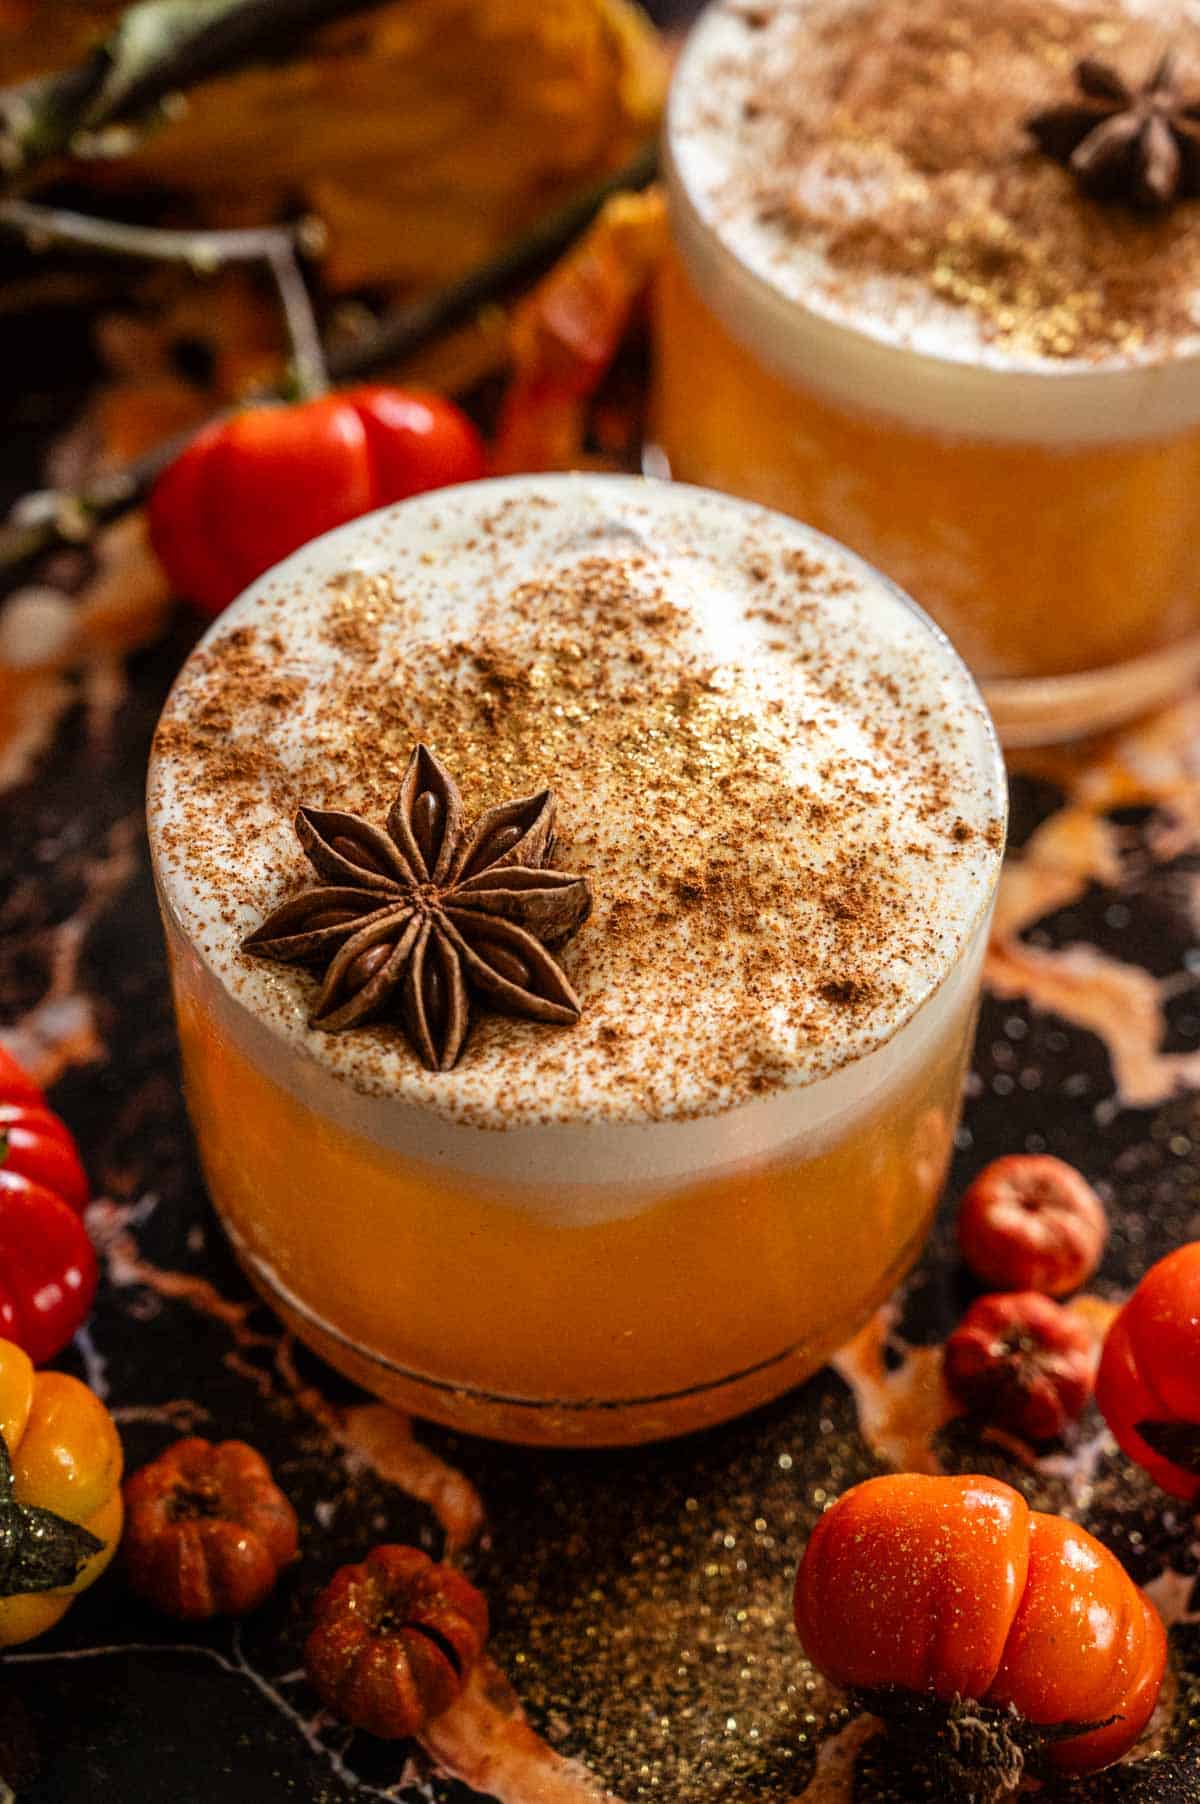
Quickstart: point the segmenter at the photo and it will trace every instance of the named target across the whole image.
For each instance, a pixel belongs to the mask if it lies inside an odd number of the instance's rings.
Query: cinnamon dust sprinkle
[[[826,274],[816,282],[835,307],[885,311],[887,291],[969,313],[984,338],[1042,358],[1092,360],[1159,355],[1200,328],[1200,202],[1183,202],[1161,217],[1085,198],[1070,173],[1039,152],[1024,125],[1033,114],[1071,98],[1076,60],[1097,57],[1139,84],[1170,42],[1178,52],[1185,87],[1200,88],[1200,20],[1175,0],[1140,12],[1111,0],[806,0],[802,6],[781,1],[704,70],[687,128],[717,136],[725,169],[712,194],[717,231],[750,215],[772,244],[780,282],[786,285],[789,263],[818,252]]]
[[[434,588],[418,604],[413,559],[400,556],[387,593],[379,573],[271,595],[194,655],[158,730],[156,783],[167,777],[172,805],[153,810],[170,889],[190,890],[211,911],[197,937],[237,992],[295,1019],[311,1002],[312,979],[303,971],[254,968],[232,956],[245,931],[303,878],[290,827],[298,804],[337,805],[382,821],[417,739],[453,761],[468,813],[549,784],[559,797],[559,860],[590,877],[595,914],[562,957],[586,1010],[576,1028],[531,1036],[500,1017],[480,1020],[441,1103],[483,1123],[475,1080],[501,1093],[505,1119],[706,1113],[785,1082],[801,1065],[834,1068],[864,1042],[885,1037],[936,981],[986,897],[1001,828],[994,769],[979,773],[980,716],[952,683],[935,733],[925,714],[939,679],[922,636],[872,650],[851,565],[787,541],[803,532],[747,512],[735,573],[749,561],[766,574],[733,588],[703,547],[715,500],[679,525],[681,504],[630,512],[602,482],[594,489],[620,518],[607,535],[581,534],[568,509],[544,572],[526,542],[547,532],[540,495],[503,503],[462,539],[450,534]],[[368,1089],[402,1071],[405,1093],[416,1095],[399,1034],[384,1022],[317,1051]],[[705,633],[687,597],[692,583],[741,600],[717,633]],[[456,546],[484,570],[483,592],[454,596]],[[767,650],[752,615],[765,606],[777,623]],[[947,913],[946,881],[967,899]]]

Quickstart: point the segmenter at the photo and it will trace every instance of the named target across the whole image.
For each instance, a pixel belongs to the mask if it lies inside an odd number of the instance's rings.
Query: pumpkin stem
[[[883,1688],[857,1694],[865,1709],[885,1720],[895,1763],[913,1783],[912,1793],[964,1804],[998,1804],[1014,1795],[1026,1773],[1028,1727],[1015,1709],[984,1705],[957,1696],[951,1700],[898,1688]]]
[[[1107,1726],[1102,1722],[1072,1722],[1038,1726],[1027,1721],[1014,1707],[982,1703],[957,1696],[950,1700],[894,1686],[857,1692],[856,1701],[887,1724],[886,1748],[878,1750],[894,1770],[889,1777],[898,1784],[902,1772],[903,1786],[895,1795],[924,1795],[961,1804],[999,1804],[1013,1797],[1025,1777],[1035,1775],[1042,1752],[1047,1745]]]
[[[16,1501],[12,1461],[5,1438],[0,1433],[0,1597],[56,1590],[73,1582],[89,1559],[101,1551],[103,1543],[86,1529],[46,1509],[23,1505]]]
[[[947,1713],[943,1738],[936,1754],[936,1768],[944,1777],[948,1797],[970,1797],[972,1782],[977,1786],[979,1804],[991,1804],[1016,1792],[1026,1772],[1026,1751],[1020,1738],[1023,1722],[1013,1707],[1003,1712],[988,1709],[968,1700],[955,1698]]]

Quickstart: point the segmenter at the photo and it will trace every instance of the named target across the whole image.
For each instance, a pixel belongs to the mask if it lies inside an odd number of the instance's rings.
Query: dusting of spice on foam
[[[1190,100],[1200,93],[1200,13],[1186,0],[1150,6],[1131,0],[779,0],[764,6],[714,5],[684,59],[672,106],[672,152],[692,201],[726,244],[780,291],[840,320],[932,355],[1029,367],[1156,361],[1195,341],[1200,333],[1200,208],[1195,203]],[[1103,122],[1099,103],[1077,89],[1077,70],[1107,70],[1110,109],[1125,120],[1092,143],[1088,173],[1069,165],[1087,131],[1064,136],[1062,121],[1086,104],[1092,126]]]
[[[152,827],[166,904],[236,999],[365,1091],[396,1094],[473,1125],[601,1119],[640,1121],[704,1115],[820,1075],[883,1043],[935,989],[984,912],[999,863],[1003,810],[998,762],[986,718],[965,673],[920,617],[865,565],[799,525],[722,497],[619,478],[522,479],[428,498],[299,556],[224,617],[184,671],[159,728],[151,786]],[[246,958],[240,943],[306,876],[291,824],[300,804],[384,819],[418,741],[454,767],[468,815],[509,796],[554,789],[558,866],[594,877],[592,920],[557,956],[584,1013],[571,1032],[537,1032],[496,1014],[481,1017],[453,1074],[423,1072],[399,1030],[384,1021],[338,1037],[309,1029],[317,979]]]

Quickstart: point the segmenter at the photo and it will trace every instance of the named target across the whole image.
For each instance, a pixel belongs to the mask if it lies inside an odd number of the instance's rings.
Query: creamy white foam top
[[[1171,433],[1200,423],[1200,291],[1184,293],[1170,333],[1129,332],[1107,344],[1045,354],[1020,333],[997,329],[998,309],[979,310],[964,279],[955,300],[944,298],[924,276],[840,262],[829,255],[833,226],[844,241],[910,202],[922,206],[940,177],[886,146],[847,143],[845,131],[832,130],[827,150],[814,141],[808,119],[799,150],[797,122],[771,111],[772,83],[831,95],[828,115],[836,122],[838,89],[849,80],[874,79],[870,68],[847,75],[845,37],[830,38],[830,22],[863,13],[862,0],[769,0],[761,6],[715,0],[692,33],[676,70],[668,113],[667,162],[676,242],[701,292],[729,329],[767,363],[844,401],[944,433],[1043,442],[1099,442]],[[1071,20],[1077,13],[1098,30],[1090,0],[1047,0],[1041,9],[1057,66],[1055,98],[1070,100],[1072,55],[1093,53],[1091,39],[1073,40]],[[1194,49],[1200,16],[1195,0],[1112,0],[1112,14],[1150,22],[1162,40],[1186,27]],[[999,256],[1007,254],[1006,221],[988,208],[964,145],[962,243],[992,230]],[[962,13],[960,58],[986,58],[993,20],[984,0],[974,0]],[[755,189],[766,170],[794,208],[756,204]],[[1069,306],[1108,306],[1090,293],[1066,297],[1058,312],[1069,330]],[[1054,257],[1052,227],[1041,241],[1033,221],[1029,234],[1036,257]],[[1017,95],[1009,129],[1015,145],[1029,107]],[[1047,337],[1056,329],[1056,310],[1047,303],[1037,324]],[[1142,225],[1130,220],[1129,265],[1136,263]],[[944,74],[940,67],[932,73],[931,105]],[[1106,212],[1110,224],[1129,221],[1119,210]],[[1070,184],[1056,169],[1047,179]],[[887,54],[872,43],[869,58]]]
[[[713,493],[616,477],[517,478],[426,496],[328,535],[261,580],[215,624],[182,672],[163,715],[150,775],[149,816],[156,869],[167,914],[217,983],[231,1032],[241,1018],[261,1057],[273,1040],[282,1065],[334,1077],[364,1100],[393,1097],[446,1124],[509,1128],[603,1121],[646,1124],[759,1107],[881,1048],[941,985],[985,917],[1001,854],[1004,776],[988,721],[968,675],[936,628],[860,560],[792,521]],[[397,1028],[385,1022],[335,1036],[308,1027],[315,977],[245,956],[240,943],[274,906],[312,880],[291,824],[298,804],[345,808],[382,824],[414,741],[424,738],[459,779],[469,814],[550,783],[560,797],[556,868],[586,873],[596,893],[594,916],[559,955],[585,1006],[578,1026],[562,1030],[480,1013],[458,1068],[440,1075],[423,1070]]]

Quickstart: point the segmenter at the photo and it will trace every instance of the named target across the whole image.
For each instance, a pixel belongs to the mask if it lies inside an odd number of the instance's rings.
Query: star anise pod
[[[1181,88],[1175,56],[1168,50],[1143,86],[1132,88],[1113,67],[1093,59],[1081,59],[1074,71],[1079,98],[1039,113],[1027,121],[1027,129],[1045,154],[1068,166],[1085,193],[1102,200],[1120,200],[1141,209],[1160,210],[1180,199],[1200,196],[1200,94],[1187,96]]]
[[[327,966],[310,1024],[334,1033],[357,1027],[395,1005],[418,1058],[431,1070],[448,1070],[456,1063],[466,1038],[472,997],[499,1011],[564,1026],[577,1022],[582,1004],[548,948],[563,941],[585,921],[592,905],[588,880],[546,868],[554,847],[555,797],[548,789],[486,811],[471,827],[464,827],[459,791],[451,776],[423,744],[413,752],[384,832],[349,812],[300,807],[295,822],[300,843],[323,883],[284,902],[244,943],[245,950],[277,961]]]

